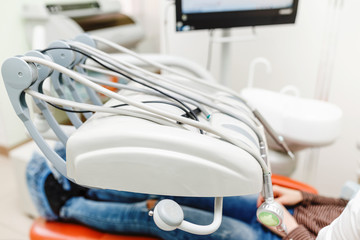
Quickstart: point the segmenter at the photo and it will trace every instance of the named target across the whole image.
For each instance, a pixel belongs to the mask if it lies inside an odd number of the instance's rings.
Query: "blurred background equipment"
[[[67,39],[72,38],[83,32],[86,32],[93,35],[106,38],[129,48],[134,48],[139,41],[144,37],[144,33],[142,27],[133,19],[126,15],[121,13],[121,9],[120,2],[116,0],[97,0],[99,1],[66,2],[62,1],[47,3],[50,1],[38,1],[24,4],[23,9],[23,16],[26,22],[26,36],[30,46],[37,47],[44,47],[48,44],[53,41],[60,39]],[[40,33],[39,27],[43,29],[44,33]],[[40,46],[39,42],[44,43],[45,46]],[[109,50],[103,46],[102,50]]]

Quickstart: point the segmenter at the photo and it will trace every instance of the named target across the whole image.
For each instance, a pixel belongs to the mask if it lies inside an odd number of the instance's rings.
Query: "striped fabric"
[[[283,240],[304,240],[315,239],[319,231],[324,227],[330,224],[334,219],[338,217],[347,205],[348,201],[343,199],[338,199],[326,197],[304,192],[302,192],[303,197],[303,201],[295,208],[294,213],[294,218],[298,221],[299,227],[294,230],[287,235]]]

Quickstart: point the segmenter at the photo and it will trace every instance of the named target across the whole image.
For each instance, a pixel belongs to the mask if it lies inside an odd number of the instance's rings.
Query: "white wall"
[[[320,154],[319,169],[317,177],[317,186],[325,192],[331,193],[337,191],[341,186],[343,182],[350,179],[355,180],[355,171],[360,168],[360,153],[356,147],[356,143],[359,139],[360,135],[360,97],[359,93],[360,89],[360,63],[359,59],[360,53],[360,30],[358,27],[360,23],[360,17],[357,11],[360,7],[360,2],[356,0],[348,0],[344,6],[339,33],[339,39],[335,62],[333,79],[330,97],[330,101],[336,104],[342,109],[344,114],[343,133],[337,142],[333,145],[322,150]]]
[[[0,146],[5,146],[7,145],[6,136],[4,130],[4,125],[2,121],[3,117],[0,117]]]
[[[0,46],[0,66],[6,58],[26,52],[27,48],[24,35],[23,23],[21,17],[21,0],[6,0],[3,6],[7,5],[2,10],[0,17],[0,29],[1,33]],[[10,104],[1,76],[0,77],[0,114],[1,122],[0,128],[3,128],[0,132],[1,145],[4,145],[10,147],[15,145],[26,139],[24,126],[15,114]]]
[[[162,5],[162,1],[156,0],[149,1],[143,0],[130,0],[132,1],[124,0],[119,0],[123,9],[123,13],[127,14],[132,17],[136,21],[140,23],[143,28],[145,35],[144,40],[136,47],[137,51],[145,53],[149,52],[151,53],[160,51],[160,46],[159,37],[161,33],[161,28],[159,23],[160,19],[159,19],[161,12]]]
[[[298,87],[303,97],[313,98],[315,94],[322,47],[324,41],[323,36],[328,5],[331,0],[307,1],[300,1],[296,25],[268,26],[256,27],[257,37],[254,41],[232,43],[232,50],[230,72],[230,87],[238,91],[247,85],[249,63],[258,56],[269,58],[274,72],[270,75],[266,74],[265,67],[258,66],[255,76],[255,86],[277,91],[286,85],[290,84]],[[358,92],[360,88],[360,68],[357,67],[360,48],[360,31],[357,27],[360,23],[360,17],[357,13],[357,9],[360,9],[360,2],[355,0],[347,0],[342,15],[332,83],[329,101],[341,107],[344,112],[344,126],[342,135],[336,143],[320,150],[318,159],[313,163],[316,171],[313,177],[305,178],[307,169],[303,169],[307,162],[316,155],[310,151],[304,151],[300,153],[299,168],[294,176],[300,180],[308,182],[318,188],[320,193],[329,195],[338,196],[342,184],[347,180],[356,180],[357,159],[360,159],[359,153],[355,146],[356,141],[359,137],[360,109],[356,109],[360,102]],[[162,2],[162,7],[151,11],[157,10],[157,15],[152,15],[153,19],[143,18],[142,21],[151,22],[151,29],[146,31],[157,31],[160,27],[162,36],[151,40],[155,44],[160,44],[161,52],[165,52],[164,38],[169,40],[168,53],[191,59],[205,67],[208,50],[208,31],[198,31],[177,33],[174,31],[175,27],[174,7],[169,7],[167,16],[168,22],[167,31],[169,35],[164,36],[164,20],[165,10],[169,1],[158,0],[153,2]],[[219,66],[220,46],[214,43],[211,72],[218,78]],[[232,29],[232,34],[236,36],[249,34],[250,28]],[[147,52],[158,48],[148,43],[149,48],[142,49]],[[219,35],[220,31],[216,30],[214,35]],[[137,0],[137,2],[149,2],[144,0]],[[142,11],[135,13],[141,15]]]

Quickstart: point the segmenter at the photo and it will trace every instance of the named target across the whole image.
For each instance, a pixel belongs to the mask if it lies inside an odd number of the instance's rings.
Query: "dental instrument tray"
[[[46,49],[39,51],[31,51],[22,56],[9,58],[2,64],[2,73],[6,89],[15,112],[22,121],[31,136],[45,155],[55,176],[61,175],[78,184],[89,187],[153,194],[201,197],[215,197],[215,213],[213,225],[201,226],[182,221],[179,226],[168,227],[156,210],[154,220],[161,229],[171,230],[177,228],[197,234],[208,234],[216,230],[221,222],[222,197],[257,193],[262,190],[265,200],[259,216],[265,211],[271,211],[272,216],[278,217],[278,226],[282,225],[282,211],[274,205],[272,189],[270,168],[267,157],[267,145],[263,125],[264,119],[235,92],[227,88],[150,60],[114,43],[101,38],[83,34],[71,41],[55,41]],[[156,69],[164,70],[164,74],[155,73],[103,52],[95,48],[98,41],[141,61]],[[66,146],[66,161],[50,148],[43,136],[46,132],[50,133]],[[60,125],[51,112],[49,105],[65,112],[73,126],[69,132],[69,127]],[[43,120],[47,125],[38,126],[36,121],[31,118],[25,95],[30,95],[41,114],[33,114]],[[291,155],[283,139],[279,137],[280,145]],[[109,77],[118,79],[118,82],[106,81]],[[50,82],[52,91],[43,87]],[[158,204],[167,208],[168,204]],[[108,87],[119,90],[112,91]],[[108,99],[104,104],[104,96]]]

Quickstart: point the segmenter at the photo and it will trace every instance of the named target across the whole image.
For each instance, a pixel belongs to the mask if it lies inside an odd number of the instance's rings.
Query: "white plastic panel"
[[[67,146],[67,164],[68,176],[81,185],[143,193],[183,196],[228,196],[250,194],[260,192],[262,185],[262,171],[257,161],[245,151],[226,142],[194,132],[160,125],[142,119],[122,116],[111,116],[101,115],[97,113],[70,137]]]

